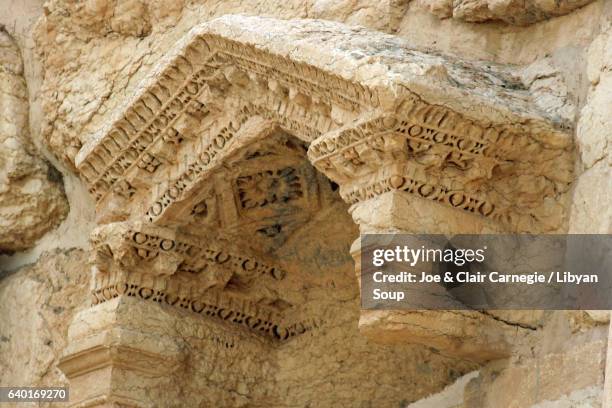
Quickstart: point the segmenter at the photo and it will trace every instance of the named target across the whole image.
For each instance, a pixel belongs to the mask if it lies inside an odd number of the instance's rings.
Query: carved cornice
[[[318,327],[321,323],[313,319],[294,319],[269,306],[258,304],[248,298],[248,293],[234,294],[224,289],[230,281],[238,279],[245,283],[259,279],[282,280],[286,273],[281,268],[267,264],[252,256],[246,256],[237,249],[232,250],[230,244],[201,244],[196,238],[158,227],[138,223],[134,224],[111,224],[97,229],[92,238],[93,254],[92,262],[96,269],[92,292],[92,305],[100,304],[120,296],[134,297],[180,308],[239,326],[274,340],[285,340]]]
[[[233,248],[229,243],[203,242],[200,238],[178,233],[173,230],[162,228],[140,223],[116,223],[97,228],[92,235],[91,240],[94,257],[92,261],[101,272],[108,272],[114,263],[121,267],[134,269],[140,267],[148,273],[155,275],[172,275],[179,272],[198,274],[209,272],[215,267],[221,266],[230,273],[240,276],[257,277],[263,277],[275,280],[282,280],[287,272],[276,266],[272,266],[255,258],[244,254],[244,249]],[[175,264],[173,269],[166,267],[158,272],[150,267],[149,261],[162,259],[164,265]]]
[[[405,102],[399,114],[387,115],[363,122],[354,127],[340,129],[312,143],[308,154],[314,166],[342,185],[341,195],[346,202],[354,204],[393,190],[402,191],[478,215],[492,218],[507,227],[511,226],[512,210],[506,206],[508,201],[497,203],[482,193],[468,191],[466,185],[473,179],[491,180],[494,167],[509,163],[503,159],[503,152],[496,148],[496,142],[502,138],[513,137],[508,130],[494,127],[483,129],[443,107],[436,107],[415,100],[408,110]],[[444,177],[446,169],[452,171],[452,177]]]
[[[361,123],[357,126],[340,129],[314,142],[309,151],[309,156],[314,165],[323,169],[331,169],[333,159],[340,158],[347,158],[361,151],[371,150],[381,152],[391,150],[388,141],[399,141],[398,147],[403,153],[398,159],[408,159],[413,155],[427,151],[439,153],[440,160],[445,160],[460,169],[467,169],[473,160],[488,165],[490,170],[501,161],[502,152],[494,147],[501,134],[508,133],[507,129],[491,128],[483,129],[466,120],[459,117],[447,109],[417,102],[412,110],[407,112],[403,109],[400,114],[391,114]],[[346,175],[329,173],[339,181],[347,181],[351,179]],[[355,157],[354,162],[360,161],[366,162]]]
[[[132,217],[158,223],[166,209],[210,174],[211,167],[220,165],[216,157],[226,157],[242,146],[236,135],[255,118],[280,125],[286,131],[311,144],[308,156],[316,167],[341,186],[342,197],[352,203],[395,188],[427,198],[436,192],[434,201],[506,222],[509,229],[538,229],[538,220],[552,202],[560,202],[572,179],[571,137],[537,110],[527,94],[508,73],[508,68],[487,64],[472,63],[413,50],[396,37],[352,29],[337,23],[306,21],[279,21],[252,17],[228,16],[194,28],[142,83],[137,94],[116,111],[108,126],[92,137],[79,154],[76,165],[102,209],[111,197],[124,200],[114,206],[125,207]],[[282,29],[285,40],[277,42],[272,34]],[[133,213],[141,208],[143,200],[149,206],[144,214]]]
[[[318,71],[308,65],[292,63],[281,57],[262,52],[253,47],[213,35],[201,35],[192,43],[158,75],[158,82],[144,91],[101,138],[101,142],[82,151],[77,159],[77,166],[83,178],[91,186],[90,191],[98,201],[111,191],[118,194],[131,195],[122,184],[124,175],[136,166],[153,172],[158,168],[158,161],[149,152],[156,143],[173,143],[180,137],[176,127],[178,121],[188,115],[196,116],[206,114],[205,93],[222,89],[232,83],[244,87],[249,83],[260,90],[264,97],[248,101],[227,128],[220,129],[220,134],[212,138],[208,154],[202,157],[203,162],[211,159],[218,150],[223,148],[231,130],[237,130],[248,117],[256,115],[276,120],[289,130],[293,131],[306,140],[313,140],[332,126],[330,116],[318,113],[330,110],[329,101],[356,112],[375,97],[371,91],[336,76]],[[245,97],[251,97],[247,91]]]
[[[519,126],[501,125],[484,127],[474,121],[463,118],[447,108],[427,104],[415,98],[405,100],[395,113],[384,115],[330,132],[312,143],[309,150],[309,157],[313,165],[342,186],[340,194],[347,203],[354,204],[390,191],[402,191],[461,210],[490,218],[508,230],[536,231],[541,227],[533,218],[545,211],[540,208],[545,201],[558,201],[569,188],[572,178],[572,155],[569,146],[557,146],[538,141],[526,131],[521,134]]]
[[[159,277],[144,276],[138,273],[130,274],[111,273],[105,276],[98,276],[93,293],[93,305],[100,304],[120,296],[135,297],[142,300],[150,301],[169,306],[176,307],[245,329],[274,341],[285,341],[312,330],[319,328],[322,322],[314,318],[299,320],[286,317],[272,309],[218,290],[199,291],[190,289],[195,287]]]

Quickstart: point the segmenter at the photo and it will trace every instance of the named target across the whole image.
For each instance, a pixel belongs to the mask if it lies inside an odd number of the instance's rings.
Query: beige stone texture
[[[67,344],[68,327],[76,313],[88,305],[90,274],[86,267],[87,254],[80,250],[50,252],[43,256],[36,265],[25,267],[17,273],[4,276],[0,282],[0,365],[0,386],[16,386],[26,384],[33,386],[60,386],[66,383],[66,379],[57,366],[60,357]]]
[[[36,152],[29,136],[28,110],[28,97],[20,52],[12,38],[0,26],[0,252],[13,252],[31,247],[43,234],[57,226],[68,210],[63,191],[61,176],[53,167],[44,162]]]
[[[435,391],[462,374],[475,368],[473,363],[431,353],[427,347],[409,344],[390,346],[379,345],[360,335],[356,323],[359,315],[358,292],[348,248],[355,233],[345,206],[337,202],[296,232],[287,243],[274,250],[278,265],[261,266],[278,268],[271,281],[259,273],[250,279],[241,268],[244,258],[235,263],[234,256],[244,254],[245,247],[237,254],[226,245],[213,257],[205,257],[203,265],[210,271],[216,261],[230,258],[231,285],[197,279],[199,287],[210,287],[209,291],[197,290],[191,269],[197,262],[182,263],[164,288],[162,280],[150,275],[151,265],[133,264],[134,255],[129,249],[132,241],[119,240],[118,230],[129,231],[125,225],[111,224],[99,231],[94,238],[100,250],[92,260],[96,266],[93,307],[82,311],[73,321],[68,334],[69,345],[64,351],[60,367],[69,379],[75,397],[82,401],[125,401],[172,406],[178,399],[186,406],[288,406],[396,406],[408,403]],[[122,297],[121,269],[128,266],[131,271]],[[165,231],[149,227],[139,233],[152,237]],[[154,257],[156,264],[169,265],[175,257]],[[176,246],[186,243],[185,236],[174,235]],[[191,288],[175,288],[180,281],[191,282]],[[274,327],[261,325],[264,318],[275,323]],[[332,228],[324,226],[330,217],[336,220]],[[114,273],[119,284],[108,285]],[[215,274],[223,283],[229,278]],[[187,295],[199,302],[187,302]],[[164,393],[150,391],[164,387]],[[108,372],[109,365],[120,369]]]
[[[600,404],[604,378],[603,376],[606,359],[605,344],[606,332],[601,329],[568,339],[563,348],[555,352],[542,351],[535,357],[506,362],[500,362],[490,365],[481,371],[479,377],[468,384],[464,395],[466,407],[508,407],[555,406],[553,402],[563,407],[564,398],[566,404],[573,401],[581,406],[596,406]]]
[[[462,408],[464,399],[464,390],[469,381],[475,378],[480,374],[477,370],[461,377],[438,393],[434,394],[408,405],[407,408]]]
[[[287,21],[230,15],[192,29],[140,84],[139,89],[111,114],[105,126],[91,134],[74,160],[97,200],[102,222],[138,217],[129,207],[129,202],[150,204],[146,217],[157,222],[174,207],[171,189],[177,189],[181,202],[201,184],[198,180],[215,165],[193,157],[178,164],[188,169],[158,197],[152,197],[148,192],[166,189],[163,183],[152,189],[150,184],[175,176],[176,155],[191,156],[193,149],[168,150],[168,136],[145,136],[150,132],[170,130],[179,143],[194,136],[185,132],[185,126],[199,125],[213,143],[218,112],[236,111],[231,127],[238,130],[256,114],[279,124],[304,142],[312,142],[308,156],[315,167],[341,186],[340,194],[350,205],[394,189],[487,217],[511,231],[554,231],[563,229],[567,197],[573,169],[573,154],[565,120],[542,113],[524,87],[513,79],[509,67],[474,63],[423,53],[396,38],[332,23],[306,20]],[[184,74],[192,83],[194,95],[185,97],[180,108],[166,105],[170,99],[161,92],[164,87],[177,93]],[[230,132],[231,145],[198,147],[222,152],[238,148],[248,136],[235,137]],[[323,80],[338,81],[335,87],[344,94],[334,96],[323,89]],[[273,71],[269,64],[291,64],[299,72]],[[189,112],[199,103],[212,113],[205,118]],[[165,77],[160,72],[171,69],[181,71],[177,78]],[[159,125],[146,123],[159,115],[164,119]],[[129,140],[132,136],[132,127],[142,147]],[[298,84],[302,77],[309,78],[313,85]],[[213,70],[224,76],[216,85]],[[325,48],[320,43],[338,44],[342,47]],[[384,167],[379,164],[382,157],[390,159]],[[151,179],[137,167],[155,175]],[[388,126],[395,133],[383,134]],[[129,150],[112,156],[129,145]],[[207,151],[195,154],[211,156]],[[139,149],[147,150],[145,158]]]
[[[579,177],[575,189],[570,231],[576,233],[595,233],[606,234],[612,232],[612,210],[609,204],[609,198],[612,187],[612,160],[609,149],[612,139],[612,76],[611,68],[612,64],[612,30],[608,29],[594,40],[588,50],[587,71],[590,87],[586,102],[582,109],[577,129],[577,143],[580,155],[582,173]]]
[[[551,1],[528,0],[524,1],[502,0],[460,0],[456,1],[442,0],[418,0],[419,6],[442,19],[451,17],[469,22],[502,21],[506,23],[523,26],[551,18],[567,14],[592,2],[592,0],[573,0]]]
[[[612,11],[609,1],[604,0],[594,2],[567,15],[547,20],[525,27],[515,27],[490,23],[473,24],[460,22],[456,19],[440,19],[418,7],[418,2],[410,2],[408,11],[398,25],[397,35],[404,37],[414,44],[431,49],[452,53],[464,57],[513,64],[526,65],[551,57],[557,67],[562,70],[564,79],[571,87],[574,98],[584,98],[586,82],[585,68],[586,52],[591,42],[603,31]]]
[[[609,314],[605,311],[364,311],[359,305],[359,233],[386,232],[459,234],[511,232],[610,233],[610,180],[612,9],[610,0],[583,1],[311,0],[304,1],[136,0],[0,0],[0,23],[7,27],[0,37],[0,250],[21,252],[0,260],[0,385],[70,385],[72,407],[289,407],[536,408],[597,407],[610,402]]]

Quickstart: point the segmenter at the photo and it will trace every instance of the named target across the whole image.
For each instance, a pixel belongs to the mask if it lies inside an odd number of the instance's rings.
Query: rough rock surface
[[[18,48],[5,31],[0,26],[0,253],[23,250],[31,246],[46,232],[57,226],[67,213],[68,207],[64,197],[61,176],[53,167],[43,161],[36,153],[30,140],[28,124],[29,105],[21,58]]]
[[[417,0],[420,6],[442,19],[451,17],[469,22],[501,21],[510,24],[522,26],[531,24],[554,17],[564,15],[588,4],[594,0],[563,0],[559,1],[547,0],[543,1],[533,0]]]
[[[57,367],[59,357],[66,346],[68,326],[76,312],[87,305],[90,274],[86,267],[87,254],[80,250],[47,253],[36,264],[25,268],[0,280],[0,378],[0,386],[12,386],[27,384],[42,386],[59,386],[66,383],[65,377]]]
[[[577,143],[582,163],[582,171],[575,189],[571,228],[572,233],[598,233],[607,234],[612,233],[612,207],[609,199],[612,188],[612,155],[610,151],[612,142],[612,28],[609,29],[596,38],[589,48],[587,64],[587,71],[590,87],[586,103],[581,112],[577,130]]]

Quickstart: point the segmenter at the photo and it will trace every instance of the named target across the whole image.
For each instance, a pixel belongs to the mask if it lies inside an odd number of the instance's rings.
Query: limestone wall
[[[284,18],[315,18],[362,26],[399,36],[426,52],[451,54],[463,59],[509,64],[537,108],[571,130],[577,147],[577,161],[569,206],[571,212],[558,228],[573,233],[612,233],[612,183],[609,141],[612,137],[612,0],[543,2],[413,0],[277,1],[153,0],[26,1],[0,0],[0,24],[6,26],[0,32],[0,252],[18,252],[13,255],[0,255],[0,385],[63,385],[68,381],[57,365],[68,342],[68,326],[77,313],[90,307],[89,289],[90,273],[88,237],[96,222],[93,200],[76,174],[75,156],[91,135],[106,124],[112,111],[137,90],[139,83],[176,41],[197,24],[225,14],[237,13]],[[358,312],[357,289],[348,255],[336,270],[345,286],[309,292],[311,311],[328,319],[319,336],[305,335],[277,350],[260,349],[257,340],[234,352],[210,344],[209,331],[193,332],[199,321],[173,329],[193,358],[179,381],[185,393],[220,392],[213,400],[192,396],[187,405],[254,406],[341,406],[480,407],[599,407],[607,397],[604,388],[607,354],[608,318],[605,313],[567,312],[546,313],[530,321],[526,330],[521,313],[502,315],[503,323],[519,333],[512,357],[481,364],[445,356],[421,346],[376,346],[360,336],[357,328]],[[339,240],[338,248],[347,249],[357,230],[335,210],[328,215],[345,230],[329,233]],[[473,370],[479,370],[437,395],[417,401],[452,384],[458,377]],[[176,312],[170,311],[160,317],[161,325],[171,326]],[[289,252],[286,259],[306,264],[310,261]],[[231,353],[235,366],[217,368]],[[328,230],[323,220],[313,234]],[[203,380],[199,372],[214,372]],[[324,282],[325,273],[313,280]],[[374,379],[368,377],[372,371],[380,375]]]
[[[608,25],[607,29],[597,36],[588,48],[586,61],[586,72],[589,83],[588,91],[584,105],[581,110],[577,125],[576,137],[581,161],[581,174],[577,181],[573,199],[574,205],[570,223],[570,231],[574,233],[610,233],[612,227],[610,207],[607,203],[610,191],[612,187],[610,147],[611,133],[612,99],[612,76],[610,69],[612,62],[612,56],[610,52],[612,37],[612,28]]]
[[[75,313],[87,305],[90,274],[84,267],[88,257],[84,251],[75,249],[66,251],[51,251],[42,256],[35,265],[22,268],[16,273],[4,277],[0,284],[0,352],[0,383],[4,385],[17,384],[28,384],[42,386],[54,386],[66,383],[66,379],[57,367],[58,358],[67,343],[67,334],[68,326]]]
[[[0,32],[0,181],[0,252],[12,252],[26,249],[34,245],[35,241],[57,226],[68,210],[63,193],[63,186],[61,174],[51,166],[45,163],[35,150],[29,135],[29,109],[27,88],[23,75],[23,66],[20,51],[16,44],[3,28]]]

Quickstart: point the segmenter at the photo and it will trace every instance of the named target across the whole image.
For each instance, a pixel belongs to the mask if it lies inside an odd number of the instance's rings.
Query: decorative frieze
[[[256,117],[276,123],[285,130],[310,143],[309,158],[325,175],[353,192],[346,198],[352,202],[370,197],[372,191],[381,190],[380,181],[371,185],[372,174],[384,167],[416,163],[431,173],[432,180],[419,180],[416,192],[437,185],[440,178],[454,178],[453,187],[440,194],[457,197],[457,191],[465,190],[467,204],[454,205],[458,199],[435,199],[452,207],[498,219],[508,217],[497,214],[525,194],[524,185],[515,188],[506,179],[503,198],[487,196],[499,179],[495,173],[522,175],[535,179],[555,179],[554,168],[540,163],[538,159],[571,161],[571,141],[546,118],[537,116],[537,109],[530,106],[522,91],[504,87],[506,71],[487,67],[482,77],[477,75],[478,65],[457,64],[448,58],[448,74],[470,79],[470,91],[458,86],[456,81],[443,88],[434,81],[426,82],[405,67],[406,63],[429,67],[435,59],[397,44],[392,55],[383,50],[369,48],[360,43],[351,43],[355,49],[334,48],[330,60],[342,60],[355,66],[353,73],[335,66],[320,64],[308,57],[312,51],[305,39],[289,54],[257,41],[265,41],[255,35],[250,42],[243,40],[244,20],[228,18],[219,23],[194,29],[174,52],[146,80],[141,92],[119,113],[108,127],[79,153],[78,167],[99,202],[111,192],[124,199],[121,205],[133,206],[129,201],[146,199],[146,190],[152,190],[157,195],[144,216],[148,222],[162,222],[167,208],[186,199],[219,162],[216,157],[227,157],[242,145],[233,139],[247,121]],[[145,178],[132,183],[134,168],[153,174],[167,163],[171,165],[169,184]],[[369,74],[364,55],[372,61],[386,61],[387,82]],[[556,184],[541,200],[558,200],[569,187],[570,180]],[[462,98],[473,99],[472,104],[483,103],[487,94],[491,103],[468,115]],[[183,146],[180,161],[176,156],[179,151],[164,146]],[[520,212],[534,211],[538,204],[532,203]],[[241,26],[235,31],[225,29],[233,24]],[[411,174],[398,174],[408,180],[414,179]],[[396,41],[386,37],[379,40],[386,43]],[[339,38],[347,34],[338,28]],[[177,175],[176,168],[186,169]],[[438,97],[435,92],[451,96]]]
[[[274,340],[284,341],[319,327],[322,323],[314,318],[295,322],[289,321],[273,310],[256,304],[248,300],[239,298],[222,291],[215,291],[211,290],[198,294],[183,285],[135,274],[126,277],[121,274],[113,274],[96,279],[96,285],[92,292],[92,305],[96,305],[113,299],[119,296],[135,297],[141,299],[179,308],[239,326]]]
[[[93,259],[95,270],[92,306],[122,296],[134,297],[176,307],[241,326],[275,340],[285,340],[318,327],[319,322],[311,319],[293,321],[289,320],[272,307],[254,303],[247,293],[234,293],[226,287],[232,281],[238,280],[247,284],[254,279],[268,279],[272,282],[284,280],[286,273],[282,268],[270,265],[252,256],[244,256],[244,249],[228,249],[229,244],[221,245],[213,243],[203,244],[194,237],[190,237],[156,227],[138,224],[112,224],[98,229],[92,240],[95,255]],[[149,263],[165,257],[173,261],[174,271],[168,268],[169,262],[162,262],[165,268],[160,274]]]
[[[162,257],[170,257],[176,259],[176,270],[165,270],[163,275],[171,275],[178,272],[185,272],[191,274],[198,274],[205,273],[215,267],[222,267],[232,274],[251,277],[260,276],[275,280],[282,280],[286,273],[282,268],[270,265],[255,258],[244,255],[244,250],[234,249],[228,249],[228,245],[220,245],[213,242],[202,243],[200,239],[157,227],[150,227],[140,224],[131,225],[127,224],[122,225],[112,224],[97,229],[91,239],[94,252],[94,257],[93,261],[100,271],[105,272],[110,270],[109,261],[116,262],[120,264],[134,268],[136,264]]]
[[[517,215],[508,208],[497,205],[486,198],[475,194],[471,194],[464,191],[437,184],[400,175],[395,175],[341,192],[343,199],[348,203],[353,204],[370,199],[390,191],[403,191],[434,202],[442,204],[477,215],[490,218],[505,227],[511,227],[513,220]]]
[[[212,67],[207,67],[194,72],[190,63],[185,59],[180,59],[160,76],[160,84],[146,91],[115,125],[101,143],[89,153],[88,158],[79,169],[85,181],[91,186],[89,191],[99,200],[133,165],[149,160],[148,148],[161,138],[168,143],[175,142],[176,131],[171,128],[174,123],[184,112],[202,110],[201,104],[197,99],[205,89],[206,81],[212,79],[216,72]]]
[[[200,181],[200,175],[204,173],[216,164],[221,164],[214,159],[218,154],[224,150],[234,137],[236,133],[249,117],[244,112],[240,112],[226,124],[215,130],[211,130],[209,138],[204,143],[198,154],[190,158],[190,163],[182,163],[186,170],[172,182],[170,186],[160,195],[150,207],[145,215],[148,221],[152,222],[161,215],[168,206],[173,202],[181,199],[185,191],[189,191],[194,185]]]

